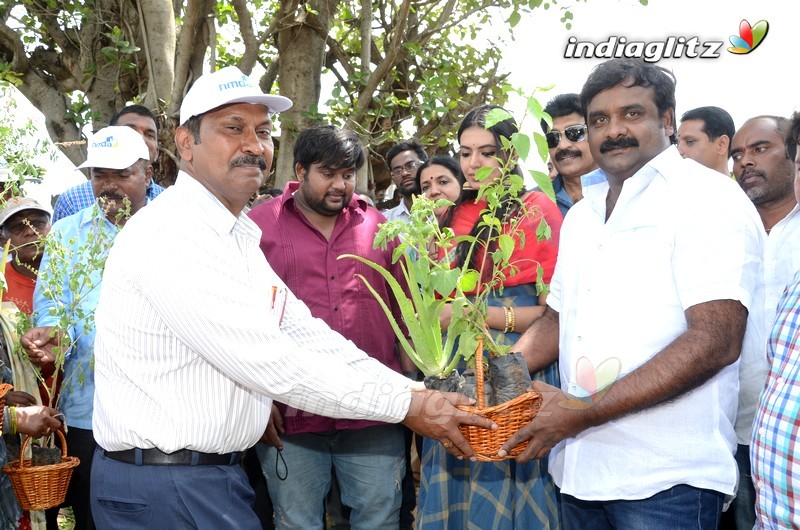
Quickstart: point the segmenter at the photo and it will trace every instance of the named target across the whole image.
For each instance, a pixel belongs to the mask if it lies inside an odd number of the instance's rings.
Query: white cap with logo
[[[8,219],[17,213],[28,210],[34,210],[42,212],[46,214],[50,217],[53,214],[49,208],[33,198],[27,197],[15,197],[6,202],[2,210],[0,210],[0,228],[4,225]]]
[[[236,103],[247,103],[266,105],[271,112],[281,112],[290,109],[293,103],[286,97],[275,95],[265,94],[255,85],[237,67],[229,66],[205,75],[197,79],[183,99],[180,112],[180,125],[185,124],[191,117],[200,115],[224,105]]]
[[[140,159],[150,160],[149,150],[142,136],[132,128],[125,126],[110,126],[101,129],[92,135],[88,142],[88,151],[87,160],[77,169],[90,168],[125,169],[131,166]]]

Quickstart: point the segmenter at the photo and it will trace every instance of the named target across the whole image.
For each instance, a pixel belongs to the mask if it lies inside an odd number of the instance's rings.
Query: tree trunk
[[[280,93],[293,101],[293,108],[279,115],[281,129],[280,148],[277,154],[275,187],[282,189],[289,180],[294,180],[293,157],[293,150],[297,133],[318,122],[315,118],[308,116],[308,112],[316,110],[320,97],[320,79],[325,57],[326,43],[319,33],[326,34],[330,26],[331,18],[338,4],[338,0],[316,0],[309,2],[309,7],[316,11],[317,16],[306,12],[303,5],[290,0],[284,1],[279,15],[285,22],[278,33],[278,39]],[[312,25],[320,26],[322,31],[315,30]]]
[[[176,26],[174,21],[176,17],[171,0],[138,0],[139,15],[142,20],[141,29],[143,48],[147,61],[148,82],[143,105],[151,109],[160,109],[171,96],[174,82],[174,67],[176,43]]]

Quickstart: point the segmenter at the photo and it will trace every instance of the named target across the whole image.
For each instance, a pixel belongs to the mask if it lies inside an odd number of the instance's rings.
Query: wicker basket
[[[9,391],[13,389],[12,385],[5,383],[0,383],[0,428],[2,428],[4,418],[5,400],[5,396]]]
[[[535,417],[542,405],[542,397],[538,392],[530,391],[514,399],[492,407],[485,407],[485,392],[483,363],[481,362],[483,351],[483,341],[479,338],[476,356],[475,370],[476,382],[476,406],[458,406],[459,409],[485,417],[495,422],[498,426],[497,431],[469,425],[460,425],[460,430],[475,452],[478,461],[489,462],[513,458],[522,452],[528,444],[527,440],[514,448],[504,457],[499,457],[497,453],[503,444],[520,428],[528,423]]]
[[[24,510],[42,510],[63,504],[73,470],[79,463],[79,458],[67,456],[67,444],[62,432],[58,429],[56,432],[60,438],[63,452],[62,461],[58,464],[39,466],[31,466],[31,459],[24,459],[24,451],[31,438],[27,436],[20,449],[20,459],[5,465],[3,469],[9,476],[14,491],[20,506]]]

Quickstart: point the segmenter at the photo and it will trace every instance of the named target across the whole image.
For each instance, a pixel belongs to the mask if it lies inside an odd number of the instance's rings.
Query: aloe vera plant
[[[470,309],[469,301],[451,295],[471,288],[472,274],[463,274],[461,268],[451,268],[449,262],[439,262],[429,253],[436,246],[449,246],[453,239],[452,231],[447,228],[441,229],[436,222],[433,213],[434,209],[446,204],[453,204],[446,200],[432,201],[424,197],[417,197],[411,211],[410,222],[396,221],[384,223],[375,239],[375,246],[384,245],[395,238],[399,238],[401,242],[394,251],[393,262],[399,261],[406,283],[410,287],[407,291],[388,270],[358,255],[346,254],[339,257],[357,259],[380,273],[392,290],[402,314],[411,342],[405,336],[386,303],[364,277],[360,276],[384,310],[401,344],[419,369],[427,376],[440,376],[449,374],[459,362],[459,352],[474,352],[475,343],[474,338],[467,334],[469,326],[464,312]],[[440,313],[447,302],[453,304],[453,314],[447,338],[443,342],[443,331],[440,324]],[[456,338],[460,339],[456,350]]]

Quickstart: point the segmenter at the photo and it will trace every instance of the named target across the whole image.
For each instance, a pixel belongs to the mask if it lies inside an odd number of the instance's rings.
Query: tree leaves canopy
[[[382,156],[399,139],[414,135],[429,147],[429,152],[447,149],[458,121],[467,110],[483,102],[504,103],[508,89],[500,64],[502,43],[496,35],[513,31],[511,27],[535,8],[556,2],[501,0],[236,0],[225,2],[197,0],[0,0],[0,82],[13,83],[45,116],[48,134],[76,165],[86,158],[83,146],[68,144],[81,139],[81,127],[90,122],[97,128],[107,123],[114,111],[133,101],[158,111],[161,121],[161,181],[168,184],[175,176],[177,164],[172,139],[182,99],[192,82],[206,70],[234,64],[248,74],[258,70],[262,89],[280,93],[294,100],[295,108],[279,116],[281,128],[274,185],[281,186],[293,177],[292,152],[296,132],[323,120],[358,131],[370,153],[371,179],[383,188],[390,181]]]

